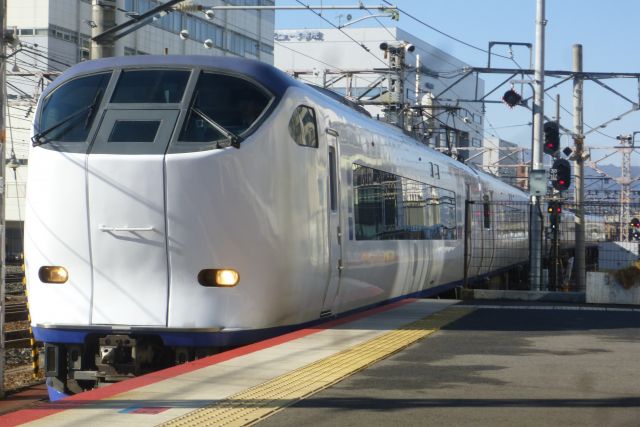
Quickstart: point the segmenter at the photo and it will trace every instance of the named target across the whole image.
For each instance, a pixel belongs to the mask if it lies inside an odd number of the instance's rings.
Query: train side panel
[[[463,280],[463,269],[444,267],[460,260],[464,253],[463,230],[463,220],[464,204],[459,192],[456,192],[455,221],[452,232],[458,236],[454,239],[420,239],[358,240],[354,228],[354,167],[364,166],[386,172],[424,184],[452,191],[463,184],[465,177],[464,167],[452,167],[452,160],[407,138],[399,137],[396,131],[385,125],[377,124],[367,127],[371,122],[350,110],[341,115],[341,110],[332,106],[333,114],[328,112],[329,120],[326,125],[337,132],[340,145],[340,161],[342,209],[344,227],[343,252],[344,257],[339,299],[339,311],[343,311],[420,291],[431,287]],[[439,172],[435,177],[431,175],[433,165],[437,165]]]

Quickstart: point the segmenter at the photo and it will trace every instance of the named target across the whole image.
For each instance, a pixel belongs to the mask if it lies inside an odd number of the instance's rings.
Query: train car
[[[527,229],[498,220],[517,211],[516,202],[527,202],[528,195],[425,146],[397,128],[375,120],[265,64],[244,59],[197,56],[139,56],[82,62],[65,72],[44,91],[37,108],[29,169],[25,231],[25,262],[33,331],[37,340],[45,343],[47,381],[53,398],[176,364],[315,322],[405,297],[433,294],[463,283],[465,257],[484,260],[470,269],[470,278],[486,276],[526,261]],[[465,208],[470,202],[484,207],[482,226],[465,225]],[[490,209],[493,201],[514,202],[508,209]],[[466,239],[481,242],[464,253]],[[516,254],[505,263],[504,251]]]

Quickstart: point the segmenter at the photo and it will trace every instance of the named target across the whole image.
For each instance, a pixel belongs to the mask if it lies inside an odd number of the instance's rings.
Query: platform
[[[438,300],[405,300],[393,304],[233,350],[193,362],[73,396],[58,402],[0,417],[0,425],[61,426],[81,425],[85,426],[130,425],[143,426],[168,425],[242,425],[260,420],[351,375],[433,333],[444,325],[469,313],[469,308],[450,308],[456,301]]]
[[[630,307],[593,306],[582,304],[492,301],[406,300],[189,363],[81,394],[53,404],[0,416],[0,425],[61,426],[157,426],[249,425],[256,423],[266,427],[312,425],[316,427],[401,425],[406,426],[472,426],[605,425],[636,426],[640,417],[640,308]]]

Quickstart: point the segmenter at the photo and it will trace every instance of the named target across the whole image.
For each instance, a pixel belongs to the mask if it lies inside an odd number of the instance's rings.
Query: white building
[[[6,50],[9,57],[7,64],[8,98],[7,119],[7,159],[15,152],[15,159],[6,170],[7,203],[6,208],[8,255],[21,252],[21,226],[23,218],[30,134],[32,115],[37,98],[44,85],[59,72],[80,61],[89,59],[92,18],[92,5],[90,0],[7,0],[7,24],[9,29],[13,28],[23,46]],[[243,56],[273,64],[274,11],[243,10],[239,11],[216,11],[211,20],[202,12],[173,12],[116,41],[116,55],[149,54],[191,54]],[[117,24],[130,19],[126,12],[142,13],[166,1],[150,0],[117,0]],[[200,0],[194,3],[207,7],[223,5],[274,5],[274,0]],[[189,38],[185,41],[177,35],[183,30],[188,30]],[[204,40],[210,40],[210,49],[203,46]]]
[[[351,28],[331,29],[278,30],[275,34],[275,66],[316,85],[324,85],[348,97],[357,98],[367,91],[367,96],[384,97],[389,85],[389,81],[373,88],[379,76],[388,75],[389,57],[380,47],[381,43],[407,48],[413,45],[415,50],[405,49],[405,62],[407,66],[404,82],[404,99],[406,103],[415,103],[416,99],[421,100],[425,112],[432,112],[425,124],[432,136],[425,142],[444,151],[451,151],[459,157],[480,164],[482,160],[481,154],[484,118],[480,103],[469,102],[484,94],[484,82],[471,74],[458,82],[468,68],[467,64],[411,34],[398,28]],[[380,114],[380,109],[366,108],[375,115]],[[419,79],[416,81],[416,65],[420,67]]]
[[[498,177],[505,182],[523,188],[527,188],[523,180],[528,180],[527,166],[530,162],[530,150],[508,141],[495,137],[487,137],[484,141],[484,148],[482,158],[483,168],[488,172]]]

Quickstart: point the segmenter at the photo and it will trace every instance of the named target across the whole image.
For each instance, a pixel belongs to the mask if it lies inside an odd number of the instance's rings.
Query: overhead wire
[[[316,15],[333,27],[339,30],[343,34],[363,49],[370,55],[378,61],[382,63],[386,66],[387,64],[377,56],[372,53],[364,44],[359,42],[340,28],[327,19],[321,14],[316,12],[307,4],[306,4],[300,0],[295,0],[296,2],[305,7],[314,14]]]
[[[379,19],[378,17],[374,17],[373,19],[386,30],[386,31],[391,37],[395,39],[396,37]],[[373,13],[368,9],[366,9],[370,16],[373,16]]]
[[[591,126],[586,123],[583,123],[584,126],[605,137],[613,140],[617,140],[617,138],[606,134],[598,129]],[[574,118],[574,114],[569,110],[561,104],[560,103],[560,108],[570,116]],[[545,93],[546,96],[555,101],[555,100],[549,93]]]
[[[422,25],[446,37],[459,43],[478,51],[502,58],[512,60],[520,70],[522,68],[512,57],[490,52],[486,49],[484,49],[466,42],[443,31],[429,24],[409,13],[405,9],[397,8],[400,13],[407,16]],[[496,128],[492,126],[489,120],[482,114],[480,110],[475,109],[475,111],[481,113],[484,117],[486,123],[496,132],[490,136],[499,137],[499,132],[497,132]],[[393,4],[386,0],[382,1],[389,6],[394,6]],[[449,89],[454,95],[458,96],[456,92],[451,89]]]
[[[333,69],[344,72],[348,71],[336,66],[328,63],[312,56],[294,49],[290,47],[283,43],[277,42],[279,41],[274,41],[274,44],[276,44],[295,53],[317,62],[321,64],[325,65]],[[373,80],[360,76],[360,80],[361,79],[368,83],[372,83]]]
[[[424,26],[442,35],[466,46],[479,51],[495,56],[511,60],[521,70],[523,69],[512,56],[501,55],[473,45],[455,37],[440,30],[409,13],[405,10],[398,8],[398,11]],[[615,137],[608,135],[585,123],[586,127],[607,138],[615,140]],[[563,106],[561,105],[562,109],[573,117],[573,114]],[[390,2],[386,0],[382,0],[386,4],[392,6]],[[548,93],[547,96],[551,96]]]
[[[290,47],[283,43],[277,42],[279,41],[274,41],[274,44],[276,44],[295,53],[300,55],[317,62],[337,70],[342,71],[346,71],[338,67],[333,65],[307,54],[294,49]]]
[[[451,35],[444,32],[445,31],[440,30],[407,12],[403,9],[397,8],[398,11],[424,26],[438,33],[459,43],[471,48],[485,53],[489,53],[489,51],[485,49],[475,46]],[[509,60],[509,57],[499,54],[491,53],[491,55],[504,58]],[[387,0],[383,0],[384,3],[390,6],[395,6]]]

